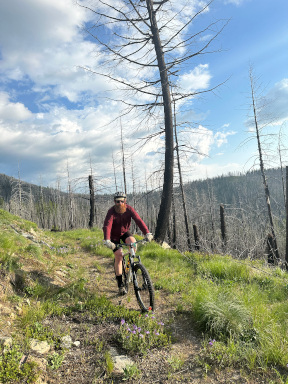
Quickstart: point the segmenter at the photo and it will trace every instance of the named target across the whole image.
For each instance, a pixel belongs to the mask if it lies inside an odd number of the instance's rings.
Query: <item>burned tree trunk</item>
[[[225,251],[227,244],[227,239],[226,228],[225,217],[224,206],[222,203],[220,206],[220,218],[221,230],[222,246],[224,250]]]
[[[89,224],[89,228],[93,228],[95,216],[95,202],[94,187],[93,176],[91,175],[89,175],[88,179],[89,183],[90,199],[90,211]]]
[[[257,141],[259,157],[260,167],[264,188],[267,208],[271,231],[273,239],[272,245],[275,247],[274,252],[278,261],[280,258],[277,243],[276,235],[274,227],[272,212],[270,198],[270,194],[266,177],[264,166],[260,136],[260,130],[258,122],[255,91],[254,88],[254,81],[252,71],[250,68],[250,75],[251,95],[253,112]]]
[[[195,248],[196,250],[200,250],[200,246],[199,235],[197,226],[194,223],[193,227],[193,231],[195,244]]]

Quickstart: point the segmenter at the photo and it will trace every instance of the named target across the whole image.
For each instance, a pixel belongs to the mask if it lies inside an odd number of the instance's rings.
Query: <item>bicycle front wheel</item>
[[[127,293],[128,293],[129,281],[128,282],[129,277],[128,279],[128,274],[126,270],[126,262],[125,257],[123,257],[122,264],[122,280]]]
[[[154,295],[154,291],[151,279],[148,272],[144,266],[140,263],[135,263],[133,271],[133,281],[135,293],[138,303],[143,312],[147,312],[149,309],[154,310],[155,302]]]

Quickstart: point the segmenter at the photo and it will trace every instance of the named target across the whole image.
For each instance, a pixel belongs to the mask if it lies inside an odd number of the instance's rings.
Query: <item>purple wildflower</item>
[[[123,318],[121,321],[121,325],[124,325],[125,321]]]
[[[136,331],[134,330],[131,332],[134,334],[136,334]]]
[[[146,331],[147,336],[149,333],[150,335],[150,331]]]
[[[143,334],[140,333],[139,335],[142,339],[143,338]]]

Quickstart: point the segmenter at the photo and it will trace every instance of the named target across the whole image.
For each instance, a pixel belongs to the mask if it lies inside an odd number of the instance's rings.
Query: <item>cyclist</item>
[[[123,192],[116,192],[114,195],[114,206],[109,209],[106,216],[103,227],[104,237],[104,244],[114,252],[115,259],[114,263],[115,273],[120,295],[124,295],[127,293],[122,280],[122,263],[123,255],[122,248],[117,249],[116,245],[120,243],[120,240],[127,244],[133,243],[136,241],[133,235],[130,231],[131,220],[132,218],[144,235],[147,241],[152,242],[153,236],[149,231],[146,225],[134,208],[133,208],[126,203],[126,194]]]

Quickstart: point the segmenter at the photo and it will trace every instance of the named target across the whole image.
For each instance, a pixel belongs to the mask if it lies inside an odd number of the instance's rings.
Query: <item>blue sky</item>
[[[114,190],[115,173],[118,187],[121,183],[120,129],[119,121],[111,123],[121,112],[120,104],[104,97],[109,89],[109,97],[116,98],[115,86],[104,78],[84,71],[81,67],[97,69],[100,59],[100,46],[84,32],[83,27],[93,21],[93,14],[77,5],[73,0],[11,0],[0,2],[0,172],[17,178],[19,168],[22,180],[54,187],[59,179],[64,189],[68,172],[71,179],[86,178],[92,168],[99,181],[109,192]],[[269,149],[274,151],[273,144],[277,146],[277,136],[280,129],[287,130],[288,108],[288,4],[286,0],[215,0],[193,29],[221,19],[230,21],[213,46],[215,53],[199,57],[180,73],[179,83],[197,90],[212,87],[225,81],[215,92],[189,101],[188,119],[196,123],[190,131],[179,137],[208,156],[189,156],[183,159],[186,181],[226,174],[230,172],[244,172],[250,169],[257,148],[255,140],[245,142],[253,133],[249,123],[250,102],[249,63],[253,64],[255,76],[260,78],[264,93],[270,101],[266,112],[273,115],[273,124],[265,128],[267,132],[276,134],[273,143],[269,142]],[[141,189],[144,175],[148,176],[161,167],[163,141],[156,139],[132,157],[133,167],[129,156],[137,138],[146,132],[134,132],[133,125],[138,125],[136,116],[120,120],[123,126],[128,178],[134,173],[136,189]],[[150,181],[152,187],[162,182],[156,177]],[[190,1],[191,6],[199,7],[200,1]],[[274,164],[269,157],[269,165],[278,165],[274,155]],[[285,137],[282,144],[288,146]],[[175,4],[181,4],[183,0],[178,0]]]

